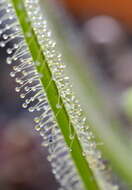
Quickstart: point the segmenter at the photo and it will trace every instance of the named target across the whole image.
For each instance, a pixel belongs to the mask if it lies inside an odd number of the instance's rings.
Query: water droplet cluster
[[[7,44],[10,43],[10,48],[7,48],[6,51],[8,56],[7,59],[7,64],[12,65],[13,71],[9,74],[13,79],[14,77],[17,84],[15,91],[20,94],[20,98],[25,99],[21,107],[28,109],[30,113],[35,111],[36,115],[34,119],[35,124],[35,128],[40,134],[43,138],[43,142],[42,145],[48,148],[49,152],[48,160],[51,162],[52,168],[57,180],[59,181],[64,190],[83,190],[83,186],[72,159],[70,153],[69,155],[69,150],[65,142],[60,130],[57,125],[55,118],[48,102],[46,94],[42,86],[40,79],[42,76],[37,71],[36,67],[40,63],[34,63],[31,56],[20,27],[16,16],[10,1],[2,0],[0,3],[0,12],[3,12],[3,14],[0,18],[0,22],[3,28],[1,30],[2,41],[0,41],[1,47],[6,47]],[[61,105],[59,103],[56,105],[57,109],[61,109]],[[3,23],[8,23],[6,25]]]
[[[7,43],[11,43],[11,47],[7,49],[7,64],[12,65],[13,70],[10,74],[11,77],[15,77],[16,83],[18,84],[15,90],[20,93],[20,97],[26,101],[22,105],[22,107],[27,109],[31,112],[38,112],[38,113],[34,120],[36,124],[35,129],[40,132],[40,135],[44,138],[43,145],[49,148],[49,152],[48,160],[52,163],[53,172],[63,188],[66,190],[83,190],[83,186],[77,172],[70,155],[69,151],[72,151],[72,142],[71,145],[71,149],[69,150],[66,145],[60,130],[58,127],[52,111],[48,102],[46,94],[41,84],[40,78],[43,77],[37,72],[36,67],[40,63],[34,63],[31,58],[30,53],[24,38],[15,13],[11,4],[10,0],[0,0],[0,12],[2,13],[0,19],[0,36],[3,38],[0,42],[0,47],[6,47]],[[111,190],[117,190],[117,186],[115,186],[105,178],[106,175],[105,166],[102,161],[100,152],[96,149],[96,144],[93,139],[93,135],[88,126],[82,110],[79,103],[72,92],[72,88],[69,77],[65,76],[65,65],[62,59],[62,57],[57,48],[56,43],[47,23],[47,19],[41,13],[41,9],[38,0],[25,0],[25,6],[28,11],[27,11],[35,33],[40,44],[49,67],[52,74],[52,80],[54,80],[57,86],[60,96],[62,99],[68,113],[71,121],[74,127],[82,146],[83,150],[82,155],[86,157],[91,168],[94,172],[97,177],[102,179],[104,185],[104,189]],[[70,133],[70,139],[74,140],[74,134]],[[61,109],[61,105],[58,103],[56,106],[57,109]],[[29,32],[28,36],[32,35]],[[71,130],[70,125],[69,126],[69,130]]]
[[[58,90],[66,108],[71,120],[71,121],[77,132],[78,137],[81,143],[83,150],[83,156],[85,156],[95,174],[100,177],[100,175],[103,182],[104,189],[113,189],[113,190],[117,189],[117,186],[115,186],[110,182],[106,180],[106,174],[105,165],[103,164],[100,151],[98,151],[96,147],[96,143],[94,141],[94,137],[88,126],[82,110],[79,103],[76,98],[72,90],[72,86],[70,80],[70,78],[65,75],[65,65],[61,55],[58,51],[54,37],[52,34],[51,30],[49,28],[47,21],[46,14],[42,14],[41,7],[38,6],[39,2],[39,0],[26,0],[25,5],[28,11],[29,18],[32,18],[31,21],[33,27],[46,59],[52,73],[53,79],[57,85]],[[73,140],[74,142],[74,134],[69,135]],[[72,143],[71,145],[71,152],[72,150]],[[58,104],[57,107],[59,107]]]
[[[63,100],[65,106],[72,122],[72,123],[75,127],[81,142],[85,146],[85,155],[94,155],[94,157],[98,157],[94,154],[96,154],[96,144],[93,145],[92,139],[93,135],[88,126],[87,127],[86,119],[83,115],[82,108],[81,110],[80,105],[72,91],[72,86],[70,82],[70,78],[69,77],[65,75],[65,65],[62,59],[62,55],[58,52],[54,38],[51,31],[50,32],[49,27],[46,20],[41,13],[41,9],[38,5],[38,1],[26,0],[25,4],[27,8],[29,16],[29,19],[31,16],[32,20],[31,21],[35,32],[39,42],[41,46],[46,59],[52,73],[53,79],[57,85],[58,91],[59,89],[60,96]],[[62,107],[58,103],[56,106],[58,108]]]

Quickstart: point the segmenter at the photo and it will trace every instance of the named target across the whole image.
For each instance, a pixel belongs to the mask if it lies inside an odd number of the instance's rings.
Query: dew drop
[[[7,49],[7,54],[10,54],[8,55],[12,54],[12,49],[10,48]]]
[[[21,99],[25,98],[25,94],[20,94],[20,98],[23,98]]]
[[[6,24],[5,27],[6,30],[9,30],[10,29],[10,25],[8,24]]]
[[[33,112],[34,111],[34,107],[30,107],[28,110],[30,111],[28,112]]]
[[[16,71],[19,72],[21,71],[21,68],[20,67],[16,67]]]
[[[25,103],[23,103],[22,106],[23,108],[27,108],[27,104]]]
[[[22,71],[22,74],[25,76],[27,76],[27,72],[25,71],[26,70]]]
[[[31,89],[27,86],[24,88],[26,92],[27,92]]]
[[[11,72],[10,75],[11,77],[15,77],[15,72]]]
[[[39,123],[40,122],[40,118],[39,117],[35,117],[34,119],[35,123]]]
[[[3,39],[6,40],[8,39],[8,35],[7,34],[3,34]]]
[[[26,99],[25,101],[28,105],[30,103],[30,99]]]
[[[5,47],[5,42],[1,41],[0,43],[0,47]]]
[[[17,61],[18,59],[15,55],[13,58],[14,61]]]
[[[22,85],[24,83],[21,79],[19,83],[20,84]]]
[[[31,97],[30,101],[32,101],[32,103],[35,99],[35,97]]]
[[[18,44],[14,44],[14,48],[17,49],[19,47]]]
[[[20,88],[18,87],[16,87],[15,90],[16,92],[20,92]]]
[[[35,92],[36,90],[35,86],[34,88],[33,86],[32,91]]]
[[[9,16],[9,19],[12,20],[13,18],[13,16]]]
[[[21,83],[21,79],[17,78],[15,79],[16,83]]]
[[[29,81],[29,84],[33,83],[33,80],[31,78]]]
[[[39,125],[36,125],[35,128],[36,131],[40,131],[41,129]]]
[[[40,137],[41,135],[44,139],[44,135],[45,135],[43,131],[40,131]]]
[[[38,111],[40,111],[40,108],[38,107],[35,109]]]
[[[47,37],[51,37],[51,32],[50,30],[47,34]]]
[[[13,66],[13,70],[16,71],[17,71],[17,66]]]
[[[42,145],[43,146],[48,147],[48,143],[47,142],[43,142]]]

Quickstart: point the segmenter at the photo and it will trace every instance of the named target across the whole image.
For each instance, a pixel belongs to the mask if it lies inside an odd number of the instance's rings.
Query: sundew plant
[[[79,101],[78,101],[70,80],[70,73],[67,77],[66,67],[63,58],[55,40],[54,33],[50,28],[49,20],[43,12],[41,8],[39,0],[0,0],[0,11],[1,15],[0,20],[0,34],[1,36],[0,47],[6,47],[9,42],[11,44],[6,49],[8,56],[6,61],[12,68],[11,77],[14,77],[17,84],[15,90],[20,94],[20,98],[24,99],[22,107],[29,110],[29,112],[35,112],[35,128],[43,138],[43,145],[48,148],[49,154],[48,159],[51,164],[53,173],[60,184],[60,190],[116,190],[120,189],[120,184],[115,183],[112,170],[120,176],[122,180],[130,186],[132,182],[131,144],[127,145],[122,138],[122,135],[117,134],[110,126],[110,122],[103,118],[97,110],[93,110],[93,106],[89,105],[89,98],[87,92],[87,88],[84,82],[82,86]],[[106,158],[110,161],[111,169],[105,165],[104,158]],[[81,81],[78,76],[77,85],[81,84]],[[97,146],[99,142],[103,142],[103,146]],[[87,103],[89,108],[83,104]]]

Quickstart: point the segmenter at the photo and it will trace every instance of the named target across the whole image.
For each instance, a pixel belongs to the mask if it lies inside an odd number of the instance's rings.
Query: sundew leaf
[[[67,72],[69,75],[73,85],[73,89],[76,94],[77,95],[83,109],[84,110],[91,129],[93,130],[94,134],[98,141],[103,143],[103,146],[100,146],[101,152],[103,153],[103,157],[107,158],[109,160],[113,170],[118,174],[122,181],[126,183],[128,187],[132,185],[132,174],[131,159],[132,155],[131,148],[131,144],[129,143],[128,136],[124,132],[124,126],[122,126],[121,122],[116,118],[114,114],[109,111],[108,105],[111,104],[108,98],[105,101],[102,90],[100,91],[98,83],[93,76],[94,74],[89,67],[88,60],[86,63],[87,57],[85,54],[85,41],[81,42],[78,38],[79,35],[76,35],[76,30],[72,29],[72,40],[74,34],[75,44],[70,38],[71,35],[67,35],[69,29],[66,30],[63,21],[60,21],[60,15],[55,16],[54,11],[52,6],[48,0],[44,0],[44,7],[49,19],[48,22],[51,22],[53,30],[55,30],[58,38],[57,38],[60,43],[60,46],[63,50],[63,56],[65,57],[68,67]],[[105,104],[107,100],[109,104]],[[68,22],[67,24],[67,29],[68,28]]]
[[[93,135],[86,121],[87,120],[83,113],[79,103],[72,90],[72,86],[69,77],[65,75],[65,65],[61,55],[58,51],[53,37],[48,25],[46,18],[42,15],[38,0],[0,0],[0,11],[3,13],[0,19],[2,40],[0,43],[0,47],[5,47],[10,42],[13,46],[7,49],[7,63],[12,65],[14,71],[10,73],[11,77],[15,77],[15,79],[18,84],[15,91],[20,92],[20,97],[25,100],[22,106],[30,111],[36,113],[34,120],[36,124],[35,129],[39,131],[44,140],[42,145],[48,147],[49,153],[48,159],[51,163],[56,178],[60,183],[62,188],[66,190],[85,190],[83,189],[97,190],[101,189],[114,190],[118,189],[118,186],[107,180],[107,175],[110,174],[106,172],[105,167],[101,158],[101,153],[97,150]]]

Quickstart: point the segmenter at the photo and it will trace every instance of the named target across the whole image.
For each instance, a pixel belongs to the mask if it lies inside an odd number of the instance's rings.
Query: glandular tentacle
[[[36,5],[40,4],[39,3],[39,0],[26,0],[25,2],[25,6],[28,11],[29,18],[33,18],[29,21],[31,21],[33,27],[39,43],[40,44],[51,72],[52,73],[52,77],[56,84],[61,97],[74,127],[80,140],[83,150],[83,156],[85,156],[89,163],[97,178],[102,180],[103,187],[101,188],[109,190],[114,189],[114,190],[119,188],[118,187],[113,185],[112,182],[110,182],[106,180],[107,176],[106,174],[107,172],[104,172],[105,168],[100,151],[97,150],[96,144],[94,141],[94,136],[89,127],[80,105],[74,94],[72,90],[72,86],[70,80],[70,78],[66,76],[65,71],[65,65],[63,61],[62,57],[58,50],[56,46],[56,43],[51,31],[49,28],[47,21],[46,14],[42,14],[41,7]],[[74,142],[74,134],[70,134],[73,139]],[[72,149],[72,143],[71,145],[71,151]],[[109,171],[108,173],[110,176]]]
[[[12,66],[13,70],[10,74],[11,77],[15,77],[15,79],[18,85],[15,90],[20,93],[20,97],[26,101],[22,103],[23,108],[27,108],[31,112],[35,112],[36,114],[34,120],[36,124],[35,129],[41,133],[39,134],[43,137],[43,141],[42,145],[47,147],[49,151],[49,155],[48,159],[51,163],[53,170],[54,175],[55,174],[56,178],[60,183],[64,190],[83,190],[84,188],[70,154],[61,132],[58,126],[55,118],[48,101],[46,93],[44,90],[40,80],[40,75],[37,71],[36,67],[40,63],[35,63],[32,59],[30,52],[26,43],[25,39],[18,21],[14,10],[10,0],[0,0],[0,12],[4,12],[0,20],[0,25],[2,25],[2,29],[0,30],[0,34],[2,37],[2,41],[0,42],[0,46],[4,47],[10,43],[10,47],[6,50],[8,55],[7,64]]]
[[[59,128],[52,110],[47,98],[46,94],[52,80],[55,82],[59,93],[58,103],[56,106],[58,109],[58,114],[61,109],[62,105],[60,105],[60,97],[62,99],[71,122],[74,127],[83,150],[82,154],[87,160],[94,174],[97,178],[102,180],[103,188],[105,190],[116,190],[119,188],[110,181],[106,180],[105,166],[102,161],[101,154],[97,149],[93,134],[90,129],[87,123],[81,107],[72,90],[70,79],[65,73],[65,66],[62,57],[57,48],[56,43],[47,23],[47,19],[42,13],[38,0],[25,0],[24,4],[30,19],[29,20],[37,37],[38,42],[41,47],[42,51],[52,75],[48,85],[44,90],[40,79],[41,75],[36,68],[39,64],[38,62],[34,62],[31,55],[15,13],[12,5],[11,0],[0,0],[0,11],[2,15],[0,19],[0,23],[1,27],[0,32],[2,39],[0,42],[0,47],[5,47],[10,42],[12,46],[7,49],[8,58],[7,59],[7,63],[12,66],[14,71],[10,73],[11,77],[15,77],[17,84],[16,91],[20,93],[20,97],[26,101],[22,104],[23,108],[27,108],[31,112],[35,112],[37,116],[34,119],[36,124],[35,129],[39,131],[44,140],[43,145],[48,147],[49,151],[49,155],[48,159],[51,163],[55,176],[62,186],[64,190],[83,190],[84,188],[79,175],[71,157],[70,152],[72,149],[72,144],[74,141],[75,133],[73,133],[69,124],[70,137],[68,138],[72,139],[70,149],[67,146]],[[29,33],[25,35],[31,35]]]

